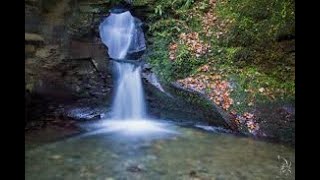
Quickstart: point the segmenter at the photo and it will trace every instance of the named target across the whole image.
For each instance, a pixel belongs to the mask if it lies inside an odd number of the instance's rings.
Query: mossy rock
[[[284,142],[293,145],[295,144],[295,107],[294,102],[286,100],[284,101],[278,101],[274,102],[262,103],[258,104],[255,108],[257,119],[258,124],[259,122],[260,130],[264,134],[265,138],[270,139],[281,142]]]

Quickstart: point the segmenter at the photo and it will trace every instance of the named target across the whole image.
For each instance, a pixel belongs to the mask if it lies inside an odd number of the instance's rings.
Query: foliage
[[[169,42],[168,38],[162,37],[158,35],[157,37],[157,41],[154,41],[153,43],[149,48],[153,50],[153,51],[148,53],[147,58],[147,60],[153,68],[153,69],[162,81],[169,82],[172,80],[172,73],[173,73],[172,69],[172,65],[168,58],[168,51],[166,50],[167,46],[168,48]]]
[[[186,45],[182,45],[178,47],[176,59],[174,62],[172,66],[172,71],[173,69],[174,75],[173,73],[174,78],[181,78],[185,77],[191,73],[189,72],[192,72],[194,68],[199,66],[200,63],[201,65],[201,60],[198,59],[191,54]]]
[[[294,27],[295,20],[294,7],[295,5],[293,0],[277,0],[273,1],[265,0],[238,0],[228,1],[222,0],[217,3],[217,12],[220,17],[232,19],[233,23],[228,34],[228,45],[237,46],[257,46],[264,45],[276,40],[281,36],[294,35],[295,33],[295,25]]]
[[[293,0],[277,0],[273,1],[265,0],[205,0],[187,5],[187,1],[167,1],[161,0],[152,2],[156,10],[148,19],[150,26],[148,34],[152,43],[150,47],[152,55],[147,60],[162,80],[169,82],[175,81],[187,88],[196,90],[205,94],[216,104],[221,104],[222,108],[238,114],[234,119],[252,132],[259,129],[259,126],[249,112],[259,103],[279,100],[294,99],[295,91],[295,4]],[[221,97],[217,90],[220,81],[230,85],[220,89],[225,96]],[[222,80],[210,80],[211,75],[220,75]],[[202,67],[206,67],[206,71],[199,71]],[[233,90],[225,94],[228,88]],[[209,47],[207,52],[205,47]],[[203,52],[198,54],[194,52]]]

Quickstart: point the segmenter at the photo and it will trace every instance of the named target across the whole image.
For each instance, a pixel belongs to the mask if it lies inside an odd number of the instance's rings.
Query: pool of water
[[[110,121],[97,128],[97,124],[85,126],[93,129],[83,134],[38,146],[29,146],[25,152],[25,179],[30,180],[54,180],[61,179],[68,180],[81,179],[104,180],[129,180],[142,179],[153,180],[199,179],[203,180],[220,179],[294,179],[295,155],[294,149],[283,145],[259,141],[249,138],[240,137],[218,131],[206,131],[196,128],[184,127],[167,122],[146,123],[145,129],[139,128],[134,131],[130,131],[128,126],[122,126]],[[145,130],[152,127],[155,131]]]

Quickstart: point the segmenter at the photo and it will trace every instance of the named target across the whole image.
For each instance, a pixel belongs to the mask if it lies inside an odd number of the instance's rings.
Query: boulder
[[[50,56],[51,54],[52,56],[52,51],[51,53],[49,48],[42,48],[38,50],[37,51],[35,54],[36,57],[42,58],[46,58]]]
[[[41,35],[33,33],[25,33],[25,43],[28,44],[40,45],[44,44],[44,39]]]
[[[132,42],[128,50],[128,54],[139,53],[137,52],[142,52],[146,49],[146,45],[145,41],[144,34],[142,27],[143,23],[138,18],[134,18],[135,28],[135,30],[133,34],[132,41]]]

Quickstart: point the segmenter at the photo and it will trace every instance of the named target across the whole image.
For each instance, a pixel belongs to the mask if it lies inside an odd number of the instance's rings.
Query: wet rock
[[[97,119],[101,119],[101,115],[99,114],[94,116],[90,119],[92,119],[96,120]]]
[[[260,132],[258,136],[272,140],[283,142],[293,145],[295,144],[295,109],[294,105],[287,102],[280,102],[276,103],[272,103],[260,104],[256,107],[256,112],[257,120],[260,126]]]
[[[70,118],[80,120],[97,120],[102,118],[103,117],[102,113],[106,110],[102,108],[98,108],[80,107],[82,108],[76,107],[70,107],[65,113],[68,118]],[[87,102],[83,102],[87,104],[89,103]]]
[[[38,50],[37,49],[35,56],[41,58],[46,58],[50,56],[51,55],[53,54],[51,53],[50,49],[46,48],[42,48]]]
[[[33,44],[40,45],[44,43],[44,39],[41,35],[33,33],[25,33],[25,42],[28,43]]]
[[[155,87],[159,90],[166,94],[170,97],[172,96],[166,92],[165,91],[161,85],[157,77],[151,70],[151,68],[149,64],[144,64],[143,67],[142,73],[142,77],[145,79],[147,83],[149,83]]]
[[[80,92],[81,88],[78,86],[76,86],[75,89],[76,92]]]
[[[147,63],[143,64],[143,68],[142,66],[143,71],[150,71],[151,70],[151,66]]]
[[[100,13],[95,19],[91,14],[78,12],[77,8],[73,9],[67,8],[64,9],[51,7],[50,12],[57,16],[46,18],[43,14],[42,3],[38,0],[25,0],[25,6],[26,15],[25,20],[25,63],[26,89],[33,94],[37,94],[38,97],[30,97],[27,103],[27,118],[26,122],[32,120],[42,121],[43,116],[50,115],[54,110],[54,115],[58,115],[63,114],[66,118],[77,119],[101,119],[100,115],[104,110],[96,110],[96,107],[106,103],[111,91],[112,84],[111,69],[105,61],[106,51],[100,40],[95,37],[82,36],[82,32],[87,33],[89,25],[99,20]],[[89,106],[94,110],[88,110],[80,111],[78,115],[73,114],[69,118],[68,114],[70,107],[76,107]],[[76,60],[92,56],[93,61]],[[90,6],[88,11],[97,11],[96,6]],[[74,34],[69,33],[71,27],[75,28]],[[100,78],[99,73],[106,75],[105,79]],[[58,39],[63,38],[63,43],[57,40],[50,40],[56,38]],[[69,2],[72,4],[82,5],[77,2]],[[49,107],[50,104],[57,104],[53,106]],[[63,104],[59,109],[58,104]],[[64,59],[72,59],[67,61]]]
[[[25,3],[25,31],[28,32],[39,32],[39,29],[41,29],[39,26],[41,17],[40,6],[39,0],[26,0]]]

